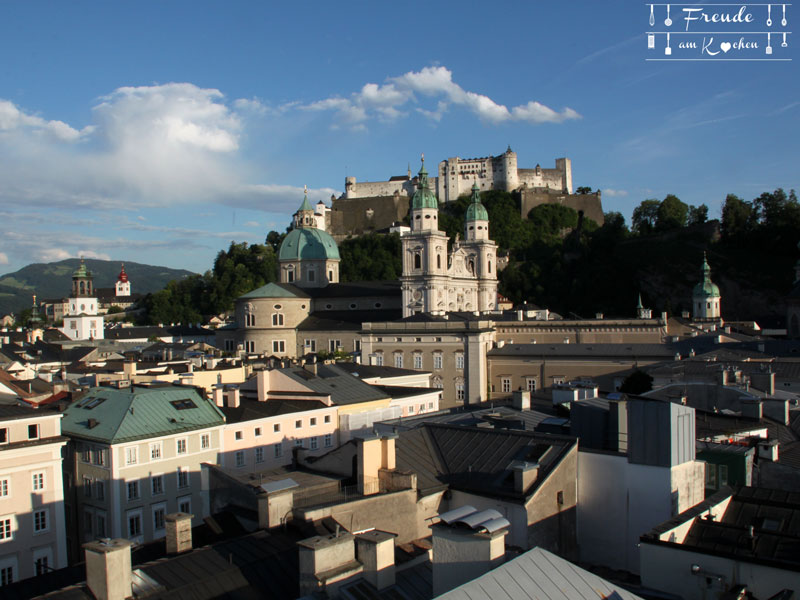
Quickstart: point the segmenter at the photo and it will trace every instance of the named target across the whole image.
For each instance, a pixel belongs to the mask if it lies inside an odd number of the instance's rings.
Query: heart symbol
[[[720,44],[720,47],[723,52],[726,53],[730,50],[731,46],[732,45],[728,42],[724,42]]]

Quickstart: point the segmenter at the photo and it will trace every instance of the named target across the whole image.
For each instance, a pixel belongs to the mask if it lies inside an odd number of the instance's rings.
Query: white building
[[[419,313],[466,311],[470,312],[494,310],[497,302],[496,245],[489,237],[488,213],[481,203],[477,187],[473,186],[472,201],[466,212],[464,241],[457,241],[448,253],[448,235],[438,228],[438,203],[428,184],[428,175],[423,163],[418,175],[419,187],[412,198],[410,212],[411,232],[402,237],[403,269],[401,278],[403,317]]]
[[[693,316],[694,320],[699,321],[721,321],[720,302],[721,296],[718,286],[711,281],[710,274],[710,268],[704,252],[703,264],[702,268],[703,280],[694,287],[692,296]]]
[[[85,340],[104,339],[104,317],[98,314],[98,300],[94,293],[92,274],[88,270],[82,259],[79,268],[72,274],[72,292],[68,302],[67,313],[64,317],[64,323],[60,331],[71,340]]]

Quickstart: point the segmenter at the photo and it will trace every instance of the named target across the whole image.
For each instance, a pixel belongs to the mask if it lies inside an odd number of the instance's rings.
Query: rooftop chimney
[[[84,544],[87,580],[87,585],[97,600],[125,600],[132,596],[131,543],[128,539],[104,539]]]
[[[220,407],[224,407],[224,386],[221,384],[216,384],[213,389],[213,399],[216,406]]]
[[[192,550],[192,522],[193,515],[186,513],[179,512],[166,515],[165,519],[166,523],[166,550],[168,554],[178,554]]]
[[[230,408],[235,408],[239,407],[240,403],[240,391],[238,386],[226,390],[226,405]]]
[[[518,461],[513,462],[510,469],[514,472],[514,484],[515,492],[524,494],[536,480],[538,476],[539,464],[534,462]]]
[[[762,402],[758,399],[743,399],[740,403],[741,416],[760,420],[763,416],[763,409]]]
[[[524,390],[518,390],[513,392],[512,397],[512,403],[513,407],[519,410],[530,410],[530,391]]]
[[[779,445],[778,440],[775,439],[771,440],[763,440],[758,443],[758,454],[759,458],[776,462],[778,461],[779,451]]]
[[[355,551],[354,536],[348,532],[338,533],[325,536],[317,536],[298,542],[299,550],[299,573],[300,595],[305,596],[321,589],[330,589],[331,585],[351,577],[362,570],[361,564],[355,559]]]
[[[364,578],[380,592],[382,590],[395,584],[394,542],[395,534],[378,530],[374,530],[356,536],[356,540],[358,560],[362,563]]]

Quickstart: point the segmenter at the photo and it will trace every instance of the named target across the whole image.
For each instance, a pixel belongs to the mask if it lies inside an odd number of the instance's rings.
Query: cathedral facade
[[[471,203],[466,212],[464,238],[456,241],[452,248],[448,250],[448,235],[438,228],[438,201],[429,187],[428,175],[423,163],[418,176],[419,185],[412,198],[410,212],[411,232],[402,237],[402,273],[401,280],[403,317],[421,313],[470,312],[495,310],[497,302],[496,245],[489,237],[488,213],[481,203],[477,185],[473,185]]]

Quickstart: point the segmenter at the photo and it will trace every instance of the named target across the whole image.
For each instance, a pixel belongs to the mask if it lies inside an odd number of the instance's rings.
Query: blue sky
[[[649,5],[633,1],[415,2],[140,2],[0,2],[0,257],[0,274],[29,264],[81,255],[158,264],[202,272],[231,240],[262,243],[269,229],[285,230],[307,184],[313,201],[342,193],[345,175],[377,181],[418,168],[420,152],[433,164],[445,158],[496,155],[512,145],[522,168],[552,167],[556,156],[572,158],[574,185],[603,189],[603,208],[629,215],[642,199],[674,193],[689,204],[706,203],[716,218],[725,195],[733,192],[748,200],[776,187],[799,188],[800,63],[790,35],[785,50],[773,37],[774,57],[798,59],[792,62],[647,62],[662,50],[647,51]],[[788,7],[789,31],[796,7]],[[659,29],[664,7],[657,7]]]

